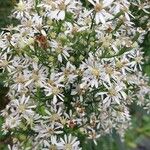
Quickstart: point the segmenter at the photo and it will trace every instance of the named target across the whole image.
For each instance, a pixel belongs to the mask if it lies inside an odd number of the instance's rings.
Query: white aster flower
[[[43,65],[38,65],[38,63],[34,62],[32,64],[33,69],[32,67],[32,71],[27,72],[27,75],[29,79],[28,80],[25,85],[26,86],[31,85],[33,88],[35,84],[36,87],[42,87],[45,83],[47,78],[48,70],[47,68],[42,66]]]
[[[95,18],[96,24],[99,24],[100,22],[104,24],[106,23],[106,19],[109,18],[113,17],[104,9],[107,7],[111,5],[114,0],[103,0],[102,2],[99,0],[88,0],[94,7],[95,13],[96,11]]]
[[[20,19],[24,17],[29,16],[30,11],[34,6],[34,2],[31,0],[19,0],[19,2],[15,8],[13,14],[17,19]]]
[[[77,137],[73,137],[70,133],[67,137],[66,133],[64,136],[64,139],[60,138],[60,140],[61,142],[57,144],[59,150],[65,149],[66,150],[81,150],[81,148],[79,148],[79,144],[81,143],[77,140]]]
[[[29,96],[27,98],[24,94],[21,98],[20,96],[20,99],[18,99],[12,100],[10,104],[12,108],[11,110],[12,114],[17,115],[19,115],[24,118],[27,118],[34,115],[34,110],[32,109],[36,108],[36,105],[32,104],[32,102]]]
[[[71,50],[71,48],[65,45],[64,47],[60,42],[53,40],[54,41],[50,42],[50,44],[52,48],[52,52],[55,52],[57,56],[58,60],[58,61],[62,62],[63,60],[63,56],[67,61],[69,56],[70,58],[70,54],[67,52]]]
[[[62,78],[58,77],[55,76],[58,76],[54,73],[52,73],[50,79],[48,79],[47,83],[46,83],[43,85],[45,93],[46,93],[46,96],[51,96],[52,94],[53,98],[52,103],[55,104],[56,104],[58,100],[64,101],[63,99],[64,95],[62,93],[62,88],[65,86],[60,82],[62,82]]]
[[[8,133],[10,129],[12,129],[16,128],[20,125],[21,121],[20,117],[18,116],[20,115],[12,116],[14,115],[9,115],[5,120],[5,122],[2,126],[2,130],[4,133],[4,134]]]
[[[108,107],[112,104],[116,104],[114,103],[120,104],[121,101],[126,99],[126,97],[127,97],[125,92],[124,91],[125,86],[124,83],[117,83],[116,85],[112,85],[114,84],[107,86],[109,85],[105,84],[104,85],[108,91],[107,92],[103,91],[105,92],[100,92],[96,95],[101,95],[102,97],[104,106]]]
[[[82,81],[86,83],[88,84],[86,85],[90,85],[89,86],[98,88],[98,87],[100,83],[100,79],[101,79],[103,74],[103,70],[102,65],[95,59],[97,58],[93,58],[95,57],[91,55],[93,54],[89,54],[89,58],[83,62],[82,66],[81,64],[81,69],[83,72],[83,76]]]

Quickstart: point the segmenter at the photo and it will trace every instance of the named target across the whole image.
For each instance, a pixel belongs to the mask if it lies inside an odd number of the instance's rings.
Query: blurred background
[[[133,104],[130,109],[131,109],[132,121],[132,125],[131,127],[126,133],[124,142],[122,142],[119,136],[114,133],[114,134],[103,137],[100,138],[96,147],[94,145],[92,142],[88,142],[88,144],[83,148],[86,150],[150,150],[150,115],[146,114],[146,112],[141,108],[140,107]],[[17,0],[0,0],[0,30],[1,32],[2,28],[12,24],[17,24],[17,21],[8,17],[16,3]],[[150,76],[150,32],[145,35],[144,43],[141,45],[143,48],[144,53],[145,51],[145,63],[143,67],[144,72]],[[3,109],[3,105],[7,104],[7,97],[5,96],[7,93],[8,89],[4,88],[3,85],[3,79],[1,75],[0,76],[0,110]],[[1,128],[3,120],[0,117],[0,150],[7,150],[6,145],[10,142],[9,139],[5,139],[5,135],[2,135]]]

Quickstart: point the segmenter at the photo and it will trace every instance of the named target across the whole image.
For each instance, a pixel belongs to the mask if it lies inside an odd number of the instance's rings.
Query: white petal
[[[95,6],[95,2],[94,4],[93,0],[88,0],[93,6]]]
[[[58,14],[58,20],[61,19],[59,20],[64,20],[65,18],[65,11],[60,11]]]
[[[106,22],[104,17],[101,12],[100,14],[99,12],[99,18],[104,25]]]

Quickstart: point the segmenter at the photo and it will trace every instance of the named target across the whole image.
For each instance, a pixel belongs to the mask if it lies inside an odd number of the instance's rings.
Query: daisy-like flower
[[[68,61],[66,65],[66,67],[63,67],[61,68],[63,72],[62,72],[60,76],[65,80],[63,81],[67,84],[68,83],[73,83],[73,80],[74,82],[77,76],[76,71],[76,67],[73,65]]]
[[[56,1],[57,7],[57,9],[51,13],[53,14],[55,19],[58,20],[64,20],[65,18],[65,13],[67,5],[69,5],[70,1],[71,0],[58,0]]]
[[[104,74],[102,80],[102,84],[104,82],[105,83],[109,83],[107,84],[111,85],[111,80],[113,79],[115,81],[119,80],[118,79],[118,75],[120,75],[120,73],[119,72],[115,70],[114,65],[114,60],[109,60],[109,63],[108,61],[103,59],[102,61],[102,65],[104,70]]]
[[[112,17],[105,9],[106,8],[111,5],[114,0],[103,0],[102,2],[99,0],[87,0],[94,6],[95,14],[96,12],[95,17],[96,24],[99,24],[100,22],[104,24],[106,23],[106,19]]]
[[[21,19],[21,18],[29,16],[30,11],[34,6],[34,2],[31,0],[19,0],[19,2],[15,8],[13,14],[17,19]]]
[[[134,17],[131,13],[129,9],[130,5],[130,2],[127,0],[117,0],[116,2],[115,0],[113,4],[115,5],[111,8],[112,13],[116,15],[118,13],[121,11],[124,12],[124,15],[127,21],[130,21],[130,16],[134,18]]]
[[[12,108],[12,110],[11,108],[12,114],[17,115],[19,115],[24,118],[30,116],[28,117],[33,116],[34,112],[33,109],[36,108],[36,107],[37,106],[32,104],[29,95],[27,98],[24,94],[18,101],[18,99],[12,100],[10,104]]]
[[[138,7],[138,9],[143,11],[148,14],[150,14],[150,11],[147,9],[150,9],[150,2],[146,2],[139,0],[137,0],[137,4],[136,2],[133,2],[134,5]]]
[[[43,2],[38,6],[40,7],[42,6],[43,8],[44,6],[47,11],[46,16],[47,16],[52,19],[60,20],[64,20],[65,18],[66,12],[71,12],[75,14],[77,14],[73,12],[79,9],[79,7],[78,9],[79,5],[76,8],[76,4],[79,4],[79,3],[78,1],[74,0],[70,1],[72,0],[54,0],[56,1],[52,0],[44,0],[44,4]]]
[[[83,82],[83,83],[75,85],[74,84],[75,88],[76,89],[72,89],[71,94],[72,95],[78,95],[81,102],[82,100],[83,102],[83,97],[86,91],[88,91],[89,87],[87,84],[88,83]]]
[[[124,83],[118,83],[115,85],[112,84],[108,86],[107,84],[104,84],[105,88],[106,86],[107,92],[100,92],[96,95],[101,95],[102,97],[104,106],[108,107],[112,104],[110,103],[115,103],[120,104],[120,100],[121,102],[124,98],[125,101],[126,97],[127,97],[125,92],[124,91],[125,86]]]
[[[6,119],[4,124],[2,126],[2,130],[4,134],[6,134],[10,131],[8,130],[15,128],[19,126],[21,122],[21,120],[19,116],[20,115],[12,116],[14,115],[9,115]]]
[[[5,52],[3,55],[0,55],[0,69],[3,69],[3,71],[8,71],[10,74],[11,72],[14,68],[11,63],[12,63],[11,56],[10,54],[9,58]]]
[[[65,23],[65,27],[67,28],[65,32],[66,35],[73,36],[70,34],[73,34],[79,32],[86,31],[84,30],[88,29],[88,27],[83,20],[81,20],[82,19],[84,18],[81,18],[79,22],[78,24],[75,24],[68,22]]]
[[[42,87],[43,85],[46,81],[47,77],[47,72],[48,74],[47,68],[43,67],[44,66],[39,65],[35,62],[32,63],[33,70],[28,72],[27,73],[29,79],[26,83],[25,86],[32,85],[33,88],[34,86],[33,85]]]
[[[131,69],[129,64],[129,60],[127,59],[127,55],[124,55],[120,58],[122,59],[115,58],[115,69],[121,73],[120,75],[123,74],[121,75],[125,75],[129,72],[131,72]]]
[[[98,88],[100,82],[99,82],[103,73],[103,69],[101,64],[97,61],[95,59],[93,55],[91,54],[89,54],[89,58],[84,62],[83,63],[81,66],[81,70],[83,71],[83,79],[82,77],[83,82],[87,83],[88,86],[89,84],[89,86]]]
[[[60,123],[54,124],[56,125],[52,124],[48,124],[48,125],[43,123],[42,121],[41,124],[35,124],[35,126],[33,130],[37,133],[39,134],[37,135],[36,139],[42,138],[46,139],[44,138],[49,138],[54,135],[58,135],[63,133],[62,129],[63,127]]]
[[[60,121],[62,114],[62,110],[60,106],[57,110],[58,105],[57,107],[57,105],[53,105],[52,107],[51,105],[51,111],[45,110],[46,116],[43,116],[44,122],[47,123],[53,123],[54,124]]]
[[[27,77],[25,73],[18,72],[20,73],[18,73],[14,74],[12,78],[13,80],[13,84],[11,85],[11,89],[12,88],[17,91],[20,92],[21,90],[27,88],[25,86],[28,80],[29,80],[28,75]]]
[[[57,144],[59,150],[63,150],[61,149],[68,150],[81,150],[81,148],[79,146],[80,143],[77,139],[77,137],[73,137],[70,133],[67,137],[66,133],[64,136],[64,139],[60,138],[60,140],[61,142]]]
[[[101,135],[97,133],[94,129],[90,128],[89,127],[88,135],[88,139],[92,139],[94,141],[95,145],[97,145],[97,141],[96,141]]]
[[[12,37],[10,33],[5,33],[1,32],[3,33],[0,35],[0,47],[1,51],[5,51],[10,52],[11,50],[11,39]]]
[[[9,92],[0,92],[0,94],[7,94],[4,100],[7,104],[0,114],[4,119],[2,130],[6,133],[13,135],[13,142],[10,149],[17,150],[23,149],[30,150],[32,149],[37,150],[80,150],[80,145],[79,140],[81,140],[78,131],[87,138],[92,139],[96,145],[96,139],[103,135],[110,134],[114,128],[122,136],[129,124],[130,118],[128,107],[133,101],[137,104],[149,108],[148,101],[150,90],[147,79],[140,71],[143,58],[139,43],[142,43],[150,23],[146,24],[148,21],[148,12],[149,4],[148,0],[138,0],[134,1],[122,0],[87,0],[87,7],[79,0],[17,0],[20,2],[16,6],[13,12],[12,17],[19,19],[20,25],[13,27],[3,28],[4,32],[0,33],[0,72],[8,73],[4,82],[5,86],[9,88]],[[130,20],[133,13],[137,19],[141,17],[140,23],[138,29],[134,23],[134,19]],[[23,139],[17,140],[21,129],[26,133],[25,138],[27,145],[24,142],[24,134]],[[138,12],[142,12],[142,14],[136,13],[136,9],[131,11],[130,5],[136,8]],[[145,27],[143,30],[140,25],[145,23]],[[32,130],[32,136],[27,130]]]
[[[116,14],[120,12],[121,10],[126,8],[127,11],[128,9],[130,4],[129,1],[125,0],[116,0],[118,1],[114,1],[113,6],[112,8],[111,8],[114,14]]]
[[[71,109],[69,112],[70,113],[64,113],[64,114],[66,121],[68,127],[73,128],[78,125],[82,125],[81,124],[82,119],[81,118],[77,118],[75,114],[74,115]]]
[[[57,146],[58,141],[56,136],[52,135],[50,138],[50,140],[45,140],[43,141],[44,145],[44,147],[48,147],[47,148],[43,148],[43,150],[57,150],[58,149]]]
[[[61,84],[62,80],[62,78],[58,77],[56,77],[55,73],[52,73],[50,79],[48,79],[47,83],[46,83],[43,85],[45,93],[46,93],[46,96],[51,96],[52,94],[53,98],[52,103],[55,104],[56,104],[58,100],[64,101],[63,100],[64,95],[62,93],[62,89],[64,86],[65,85]]]
[[[137,50],[135,50],[129,53],[128,57],[132,59],[132,60],[129,61],[131,62],[127,64],[130,65],[131,68],[133,68],[133,71],[137,71],[138,69],[142,70],[142,66],[141,66],[143,63],[143,52],[139,49]]]
[[[68,57],[70,57],[70,54],[67,52],[72,49],[66,46],[67,45],[63,46],[59,41],[52,40],[54,41],[50,42],[50,44],[52,48],[52,52],[55,52],[57,56],[58,60],[58,61],[62,62],[63,60],[63,56],[67,61],[68,59]]]

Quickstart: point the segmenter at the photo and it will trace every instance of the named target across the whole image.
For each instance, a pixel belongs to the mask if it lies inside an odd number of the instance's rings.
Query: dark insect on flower
[[[68,124],[70,128],[74,128],[76,126],[76,122],[72,120],[70,120]]]
[[[109,26],[106,31],[108,33],[110,33],[114,30]]]
[[[36,38],[37,43],[38,41],[39,46],[43,48],[44,49],[46,49],[48,46],[47,37],[41,34],[42,35],[37,35]]]

